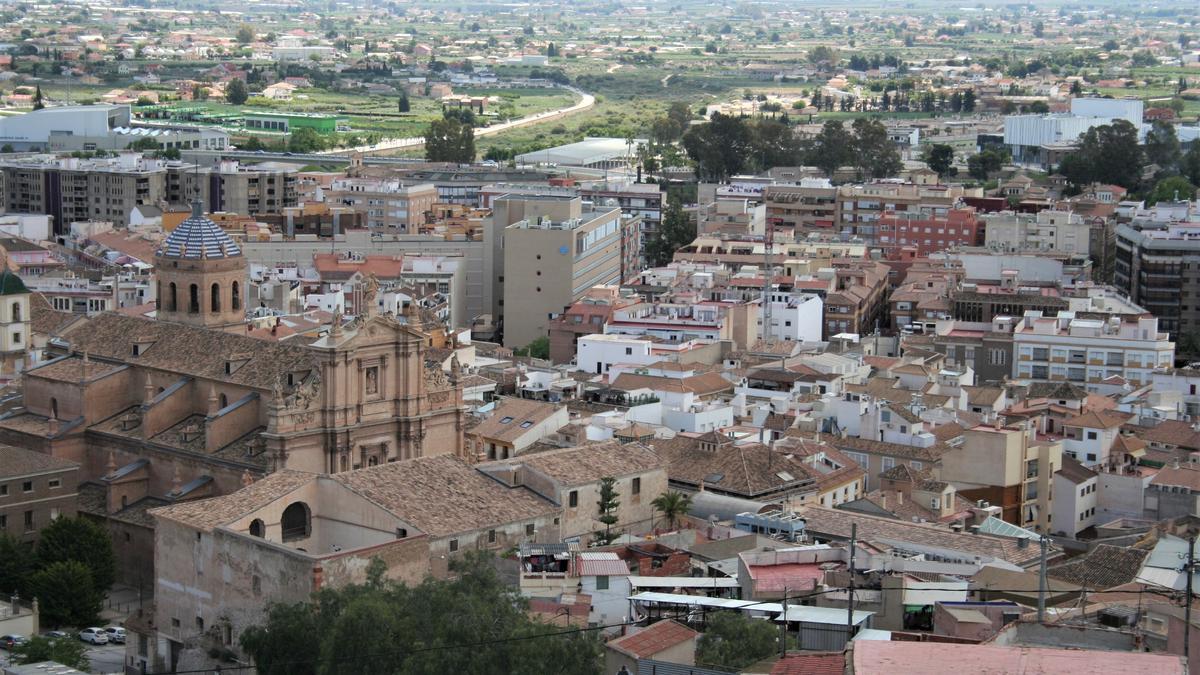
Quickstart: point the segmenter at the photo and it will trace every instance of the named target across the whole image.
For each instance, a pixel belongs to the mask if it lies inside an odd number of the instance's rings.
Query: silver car
[[[96,645],[103,645],[109,643],[109,638],[104,628],[90,627],[80,631],[78,635],[80,640]]]

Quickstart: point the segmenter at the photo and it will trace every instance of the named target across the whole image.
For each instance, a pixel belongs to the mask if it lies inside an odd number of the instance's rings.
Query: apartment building
[[[549,326],[550,358],[553,363],[569,363],[575,358],[580,338],[604,331],[604,327],[611,318],[614,310],[641,301],[638,296],[623,296],[617,286],[599,286],[588,290],[584,296],[572,304],[561,314],[552,320]]]
[[[1021,379],[1039,381],[1069,381],[1091,388],[1108,377],[1119,376],[1135,386],[1152,383],[1154,370],[1172,367],[1176,347],[1167,334],[1159,331],[1159,320],[1154,316],[1111,317],[1106,320],[1077,317],[1074,312],[1062,312],[1049,317],[1039,311],[1027,311],[1013,329],[1014,357],[1012,376]]]
[[[586,207],[578,196],[538,196],[534,195],[497,199],[492,234],[500,234],[501,259],[503,263],[498,279],[505,345],[520,347],[548,334],[550,321],[594,286],[621,283],[637,273],[641,256],[641,238],[637,218],[625,218],[618,207]],[[499,223],[511,222],[498,232]]]
[[[758,333],[759,307],[755,304],[710,302],[664,302],[643,302],[614,310],[605,330],[606,333],[645,336],[658,339],[668,343],[683,343],[692,340],[731,340],[737,349],[748,349],[754,342]]]
[[[1001,508],[1003,520],[1016,525],[1044,532],[1052,531],[1052,491],[1054,474],[1062,468],[1063,442],[1055,440],[1038,440],[1034,429],[1021,426],[1003,426],[997,425],[981,425],[965,430],[963,444],[947,451],[941,458],[941,480],[951,483],[963,497],[974,500],[983,500]]]
[[[330,190],[326,194],[326,201],[335,205],[348,206],[365,213],[367,217],[366,224],[374,232],[401,234],[417,233],[419,226],[425,222],[427,212],[432,211],[434,203],[438,201],[438,190],[432,183],[413,183],[394,178],[357,176],[333,180]]]
[[[748,235],[715,235],[697,237],[692,243],[677,250],[672,259],[677,262],[708,263],[722,264],[737,273],[744,266],[760,267],[767,264],[766,243],[763,237],[752,237]],[[818,237],[797,241],[774,241],[769,261],[779,269],[790,270],[803,261],[820,261],[834,258],[865,259],[869,249],[863,242],[847,242],[825,237]]]
[[[577,191],[584,200],[590,200],[597,204],[608,205],[616,204],[627,217],[636,217],[641,219],[641,230],[644,235],[656,231],[661,224],[663,211],[666,204],[666,195],[658,183],[644,183],[612,182],[605,181],[581,185]]]
[[[238,165],[235,161],[222,161],[218,167],[202,168],[180,162],[166,162],[136,153],[125,153],[115,158],[84,159],[71,157],[25,157],[0,162],[0,189],[7,212],[47,214],[54,218],[56,233],[65,233],[71,222],[94,220],[110,221],[117,227],[129,226],[131,212],[138,206],[183,205],[198,197],[204,201],[207,211],[253,215],[276,212],[283,207],[296,205],[296,170]]]
[[[839,187],[837,198],[838,223],[836,227],[840,232],[861,238],[868,245],[880,244],[880,221],[887,214],[902,214],[917,218],[945,219],[964,196],[968,196],[967,190],[961,186],[909,183],[893,181],[881,181],[870,183]]]
[[[8,534],[31,545],[36,539],[37,532],[59,517],[74,517],[77,507],[78,463],[43,453],[9,446],[0,446],[0,533]]]
[[[922,258],[938,251],[960,246],[975,246],[984,244],[984,229],[973,207],[960,207],[943,211],[936,209],[932,212],[915,211],[885,212],[880,218],[877,229],[877,242],[887,258],[898,258],[902,248],[915,249],[916,255]]]
[[[1122,224],[1117,226],[1115,236],[1115,258],[1113,284],[1128,293],[1132,301],[1144,307],[1159,319],[1161,329],[1176,336],[1200,330],[1200,222],[1191,219],[1173,223],[1136,225]]]
[[[1092,254],[1092,224],[1073,212],[1048,209],[1035,214],[1017,213],[1008,211],[981,215],[985,231],[985,246],[991,250],[1012,253],[1031,251],[1054,251],[1063,253],[1087,255]]]
[[[824,297],[824,339],[843,333],[867,334],[873,332],[886,321],[886,299],[888,287],[888,267],[879,261],[838,259],[834,263],[837,286]]]
[[[812,231],[823,232],[830,232],[837,223],[837,189],[828,179],[806,178],[795,184],[781,184],[768,186],[763,189],[762,198],[765,208],[768,225],[777,229],[784,228],[793,229],[797,237]]]

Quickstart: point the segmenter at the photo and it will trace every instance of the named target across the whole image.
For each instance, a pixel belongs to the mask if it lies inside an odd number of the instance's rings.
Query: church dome
[[[7,295],[28,294],[30,292],[19,276],[6,267],[0,273],[0,296]]]
[[[160,255],[171,258],[198,259],[204,258],[213,259],[237,257],[241,255],[240,247],[214,222],[203,214],[202,202],[197,200],[192,203],[192,214],[179,224],[164,241],[159,251]]]

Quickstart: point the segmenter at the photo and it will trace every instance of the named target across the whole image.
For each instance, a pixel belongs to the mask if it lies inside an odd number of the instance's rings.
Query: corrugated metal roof
[[[614,553],[608,552],[585,552],[579,554],[579,576],[629,576],[629,566]]]
[[[792,622],[812,623],[836,625],[845,625],[847,617],[847,609],[835,608],[791,605],[787,609],[787,621]],[[855,610],[853,620],[855,625],[860,624],[874,616],[874,612]],[[783,620],[783,614],[781,610],[775,620],[779,622]]]
[[[740,586],[737,578],[723,577],[664,577],[642,576],[629,576],[631,587],[635,588],[735,588]]]

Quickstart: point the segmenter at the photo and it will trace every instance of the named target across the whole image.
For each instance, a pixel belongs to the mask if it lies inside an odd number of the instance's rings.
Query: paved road
[[[568,107],[534,114],[510,121],[474,130],[476,138],[499,134],[512,129],[555,119],[588,109],[595,105],[595,96],[569,86],[566,89],[580,96],[580,100]],[[399,139],[385,139],[377,144],[360,146],[353,148],[322,151],[321,155],[341,155],[356,152],[366,153],[408,149],[419,147],[424,143],[423,136]]]
[[[125,644],[110,644],[101,646],[89,646],[86,653],[90,663],[89,673],[102,674],[124,673]]]

